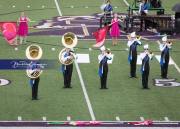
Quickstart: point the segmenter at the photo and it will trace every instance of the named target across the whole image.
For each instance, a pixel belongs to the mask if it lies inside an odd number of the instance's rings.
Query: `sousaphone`
[[[73,51],[72,50],[77,44],[78,40],[76,35],[75,34],[71,32],[69,32],[65,33],[62,37],[62,43],[65,48],[62,49],[59,54],[59,59],[60,63],[65,64],[63,65],[68,65],[72,64],[75,59],[75,55]],[[66,51],[70,51],[70,58],[68,58],[65,62],[63,59],[64,54]]]
[[[26,48],[26,56],[30,61],[31,59],[31,62],[28,67],[26,71],[27,76],[31,78],[32,79],[38,78],[42,73],[44,71],[42,70],[40,65],[34,63],[32,62],[36,62],[40,59],[41,59],[43,53],[42,49],[39,45],[33,44],[29,46]]]

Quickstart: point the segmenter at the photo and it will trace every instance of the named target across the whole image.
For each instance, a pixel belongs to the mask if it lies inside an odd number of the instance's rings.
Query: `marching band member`
[[[73,63],[72,63],[68,65],[66,65],[62,64],[61,69],[63,73],[64,81],[64,88],[72,88],[71,85],[71,80],[73,69]],[[74,58],[72,54],[72,52],[70,48],[66,48],[66,51],[62,53],[62,58],[63,62],[65,62],[71,60],[73,58]]]
[[[169,59],[170,55],[169,56],[169,51],[171,47],[172,43],[169,43],[167,40],[167,36],[164,36],[162,39],[162,43],[159,43],[159,46],[161,53],[160,63],[161,67],[161,77],[163,78],[167,78],[168,70]]]
[[[112,59],[106,49],[105,46],[103,46],[99,49],[101,50],[101,54],[98,56],[99,64],[100,62],[99,67],[99,73],[98,71],[100,78],[101,84],[101,88],[99,89],[108,89],[106,83],[107,85],[107,79],[108,69],[108,65],[107,61]]]
[[[22,12],[20,18],[18,20],[19,23],[18,32],[17,32],[20,38],[20,43],[21,45],[23,41],[23,39],[26,44],[26,40],[28,33],[28,22],[31,20],[26,16],[25,16],[24,12]]]
[[[131,32],[129,39],[127,40],[129,40],[127,44],[128,47],[130,47],[129,52],[128,60],[130,63],[130,78],[134,78],[132,77],[136,78],[136,69],[137,55],[137,46],[140,45],[141,45],[140,39],[139,41],[136,37],[136,33],[134,31],[132,34]]]
[[[31,88],[32,86],[32,100],[38,100],[38,87],[40,79],[40,77],[36,77],[38,78],[30,78],[30,83],[29,81]],[[37,62],[31,62],[29,66],[28,67],[29,70],[32,76],[32,74],[37,74],[38,71],[39,73],[41,69],[40,64],[39,66]]]
[[[140,58],[142,61],[141,69],[142,75],[142,83],[143,89],[149,89],[148,86],[148,80],[150,68],[149,64],[149,60],[151,60],[153,56],[154,55],[150,52],[149,52],[148,48],[148,44],[147,44],[145,45],[144,46],[144,52],[140,54]]]
[[[43,52],[40,46],[36,45],[37,44],[33,44],[29,46],[28,46],[26,50],[26,55],[27,59],[29,59],[31,61],[29,65],[28,64],[27,69],[26,71],[27,75],[30,79],[30,81],[29,82],[32,89],[32,100],[38,100],[38,87],[40,79],[40,75],[42,74],[43,70],[42,71],[43,66],[39,63],[38,62],[42,56]]]

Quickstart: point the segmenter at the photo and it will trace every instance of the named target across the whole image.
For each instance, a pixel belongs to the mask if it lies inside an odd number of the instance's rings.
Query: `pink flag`
[[[96,40],[96,44],[93,45],[93,47],[100,47],[104,44],[106,37],[107,32],[108,30],[108,26],[106,26],[102,28],[93,33],[93,37],[94,36]]]
[[[17,27],[16,22],[0,22],[0,25],[3,36],[9,45],[13,45],[13,43],[16,39],[17,31]]]

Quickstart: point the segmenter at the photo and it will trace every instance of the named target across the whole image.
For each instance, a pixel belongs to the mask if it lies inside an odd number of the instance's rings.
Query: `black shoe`
[[[149,88],[141,88],[144,89],[151,89]]]
[[[168,77],[164,77],[164,79],[168,79]]]
[[[107,87],[103,89],[109,89]]]
[[[66,88],[73,88],[70,86],[68,87]]]
[[[162,79],[168,79],[168,77],[166,76],[161,76]]]
[[[40,100],[37,98],[32,98],[32,100]]]
[[[136,76],[131,76],[128,78],[139,78]]]

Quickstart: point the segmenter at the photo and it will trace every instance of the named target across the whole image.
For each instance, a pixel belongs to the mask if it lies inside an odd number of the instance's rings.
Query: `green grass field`
[[[160,67],[158,61],[154,58],[151,63],[151,68],[149,82],[150,90],[145,91],[141,89],[141,82],[140,65],[137,69],[138,79],[129,79],[129,65],[127,61],[128,51],[124,51],[127,48],[126,41],[119,41],[118,46],[113,47],[110,40],[106,41],[106,46],[111,49],[114,56],[113,63],[109,65],[108,84],[108,90],[100,90],[100,81],[97,73],[98,69],[98,64],[97,57],[100,52],[99,50],[95,50],[89,51],[89,48],[96,42],[91,40],[82,40],[78,42],[76,53],[90,54],[90,64],[79,64],[80,69],[95,116],[97,120],[114,120],[117,115],[123,120],[138,120],[142,115],[145,119],[160,120],[164,120],[164,117],[168,117],[171,120],[180,120],[180,99],[180,87],[170,88],[165,88],[155,87],[153,84],[153,78],[160,78]],[[4,87],[0,87],[0,120],[17,120],[17,116],[22,116],[23,120],[41,120],[41,116],[46,116],[48,120],[66,120],[66,116],[71,116],[73,120],[91,120],[91,118],[84,96],[76,68],[74,64],[74,68],[72,82],[73,89],[63,89],[63,78],[62,74],[59,70],[60,64],[58,60],[58,54],[62,48],[60,36],[29,36],[27,41],[35,41],[43,43],[39,44],[43,50],[43,55],[42,59],[54,59],[58,61],[54,69],[44,71],[41,77],[39,88],[39,96],[40,100],[36,101],[31,101],[31,89],[28,83],[29,78],[26,75],[25,71],[20,71],[16,70],[12,71],[8,70],[0,70],[0,78],[5,78],[11,80],[11,84]],[[35,25],[43,19],[51,19],[51,18],[59,15],[53,0],[38,0],[38,2],[33,0],[20,0],[12,2],[12,0],[1,1],[0,2],[0,21],[17,21],[21,11],[25,10],[26,13],[31,19],[36,21],[35,23],[31,23],[30,26]],[[103,1],[89,0],[58,0],[63,16],[70,15],[89,15],[102,12],[99,7]],[[25,59],[25,50],[29,43],[18,46],[18,51],[15,51],[13,47],[9,46],[1,36],[0,41],[0,59]],[[174,41],[171,56],[178,66],[180,66],[180,49],[179,40]],[[126,12],[127,8],[123,2],[123,0],[112,0],[112,4],[117,7],[114,11]],[[173,65],[169,65],[169,77],[176,78],[180,83],[180,74]],[[156,42],[142,40],[143,44],[148,43],[152,51],[156,51],[155,54],[159,55],[160,53]],[[163,0],[163,4],[167,9],[167,13],[171,13],[171,6],[178,2],[178,0]],[[52,45],[57,45],[55,51],[51,51]],[[144,50],[140,46],[139,51]],[[127,0],[130,4],[132,0]],[[41,8],[43,4],[46,8]],[[84,6],[89,6],[89,8],[84,8]],[[16,6],[15,8],[11,7],[14,5]],[[26,7],[30,4],[30,8]],[[73,4],[74,8],[70,8]]]

